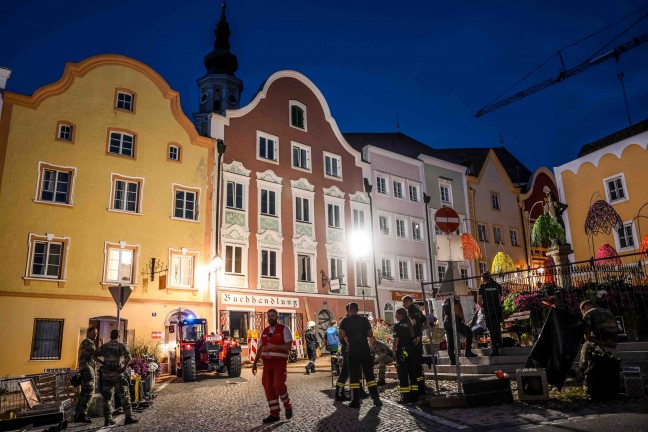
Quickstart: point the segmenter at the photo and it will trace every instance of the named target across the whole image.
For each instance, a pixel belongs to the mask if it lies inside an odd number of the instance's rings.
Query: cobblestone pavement
[[[330,372],[320,372],[306,377],[301,367],[289,368],[288,382],[289,393],[295,408],[295,415],[291,421],[283,420],[271,425],[262,425],[261,420],[269,414],[261,383],[261,373],[255,377],[249,368],[244,368],[240,378],[232,379],[211,374],[201,374],[197,382],[185,383],[179,378],[172,378],[167,385],[160,389],[152,406],[136,414],[141,422],[125,428],[134,431],[224,431],[230,430],[251,431],[407,431],[418,430],[451,431],[521,430],[551,426],[566,428],[578,421],[593,421],[597,417],[629,414],[636,415],[648,415],[648,405],[645,400],[624,399],[595,404],[587,400],[555,401],[524,403],[517,401],[513,404],[474,408],[431,408],[425,405],[404,407],[395,403],[398,397],[396,380],[388,378],[388,385],[382,389],[384,406],[375,408],[370,399],[365,399],[360,410],[348,408],[346,403],[334,402]],[[93,426],[71,425],[71,432],[108,431],[101,418],[95,418]],[[123,423],[123,416],[118,416],[118,426]]]

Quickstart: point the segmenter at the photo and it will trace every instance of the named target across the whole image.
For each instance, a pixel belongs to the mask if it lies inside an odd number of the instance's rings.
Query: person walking
[[[133,416],[128,383],[124,373],[131,360],[131,355],[127,347],[122,343],[118,341],[119,335],[119,331],[115,329],[110,332],[110,341],[106,343],[97,349],[94,354],[94,359],[103,365],[101,380],[103,403],[104,425],[111,426],[116,424],[112,417],[113,409],[113,394],[115,393],[119,398],[126,417],[125,422],[126,425],[139,422]]]
[[[465,357],[476,357],[477,355],[472,352],[472,344],[473,334],[470,327],[465,324],[464,312],[459,299],[454,299],[455,321],[457,328],[457,334],[466,338]],[[455,343],[453,331],[451,304],[451,299],[449,299],[444,300],[442,307],[442,314],[448,349],[448,357],[449,355],[451,365],[456,365],[455,350]]]
[[[478,290],[477,302],[483,310],[486,321],[486,325],[489,329],[492,348],[491,356],[498,356],[501,345],[501,332],[500,325],[502,318],[502,308],[501,304],[502,290],[501,285],[492,279],[490,272],[487,271],[482,274],[482,283]]]
[[[317,353],[318,344],[317,339],[317,335],[315,329],[316,323],[313,321],[309,321],[307,325],[305,336],[306,345],[309,362],[306,366],[306,374],[315,373],[315,364]]]
[[[257,365],[259,358],[263,359],[263,366],[262,382],[270,410],[270,415],[263,420],[264,424],[272,423],[280,420],[280,399],[284,406],[286,419],[291,419],[293,415],[293,408],[286,385],[288,356],[292,346],[293,337],[290,329],[278,322],[278,313],[276,309],[270,309],[267,313],[268,326],[263,330],[256,357],[252,366],[253,375],[257,375]]]
[[[392,351],[393,355],[396,359],[400,391],[400,404],[417,402],[419,395],[417,380],[417,370],[412,353],[414,348],[414,330],[405,308],[399,308],[396,312],[395,316],[398,321],[393,328],[393,340]]]
[[[340,326],[340,338],[346,341],[348,348],[348,355],[350,379],[350,384],[352,399],[349,407],[354,408],[360,408],[361,375],[363,372],[367,382],[367,386],[375,406],[381,406],[382,404],[379,395],[377,385],[373,371],[373,363],[367,338],[373,337],[373,332],[369,321],[367,318],[358,315],[359,306],[354,302],[349,304],[349,316],[343,320]]]
[[[422,365],[423,348],[422,339],[423,330],[427,327],[427,320],[426,318],[418,306],[414,302],[412,296],[404,296],[402,300],[403,306],[408,312],[408,315],[411,321],[414,332],[413,350],[413,356],[412,361],[416,369],[417,381],[417,386],[419,395],[424,396],[426,392],[425,378]]]
[[[326,330],[326,343],[327,349],[332,357],[338,353],[340,341],[339,338],[339,331],[337,327],[337,320],[332,320],[329,327]]]
[[[387,364],[392,363],[395,359],[390,348],[385,344],[379,341],[374,336],[369,339],[369,346],[373,361],[373,363],[378,365],[378,378],[377,385],[381,386],[385,385],[386,370]]]
[[[95,387],[95,371],[96,363],[94,358],[94,354],[96,350],[95,341],[97,337],[97,328],[90,326],[86,332],[86,337],[79,346],[78,361],[79,372],[82,378],[81,393],[78,399],[75,410],[75,422],[86,423],[92,423],[92,419],[88,415],[88,411],[94,395]]]

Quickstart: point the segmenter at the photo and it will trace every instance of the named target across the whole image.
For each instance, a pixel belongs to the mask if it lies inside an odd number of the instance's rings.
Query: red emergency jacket
[[[288,351],[283,351],[272,349],[270,350],[266,349],[268,344],[278,345],[282,345],[286,343],[284,336],[284,330],[285,326],[277,322],[271,337],[270,336],[270,327],[266,327],[263,332],[261,338],[263,349],[261,356],[262,359],[288,359],[289,355]]]

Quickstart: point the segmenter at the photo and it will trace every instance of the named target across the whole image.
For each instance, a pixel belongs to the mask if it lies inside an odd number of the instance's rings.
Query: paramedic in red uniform
[[[256,376],[258,359],[263,358],[263,369],[262,382],[270,410],[270,414],[262,423],[272,423],[280,420],[280,399],[284,406],[286,419],[292,418],[293,414],[292,405],[288,395],[286,383],[287,373],[287,363],[293,340],[291,330],[287,327],[277,322],[278,313],[275,309],[271,309],[266,313],[269,325],[263,331],[257,354],[252,367],[252,372]]]

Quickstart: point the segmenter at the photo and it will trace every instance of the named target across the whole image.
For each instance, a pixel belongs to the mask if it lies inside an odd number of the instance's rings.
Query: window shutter
[[[160,290],[168,288],[167,287],[167,275],[160,275],[158,279],[159,281],[159,288]]]

